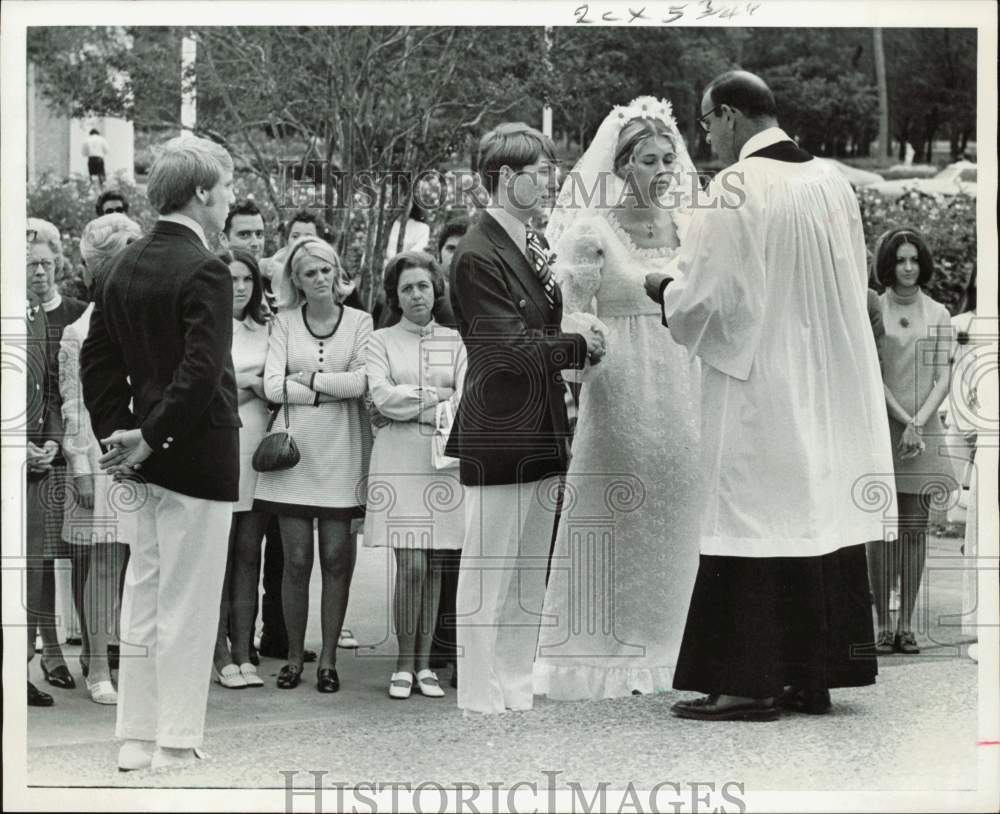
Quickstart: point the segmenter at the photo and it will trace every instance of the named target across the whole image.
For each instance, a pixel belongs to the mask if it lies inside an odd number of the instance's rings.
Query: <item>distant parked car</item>
[[[819,160],[834,166],[843,174],[855,189],[859,189],[877,183],[885,181],[884,177],[876,173],[859,169],[848,165],[833,159],[823,158],[819,158]]]
[[[975,163],[963,160],[951,164],[932,177],[891,180],[873,184],[868,188],[888,198],[894,199],[913,191],[932,196],[945,196],[965,194],[975,198],[977,193],[977,167]]]

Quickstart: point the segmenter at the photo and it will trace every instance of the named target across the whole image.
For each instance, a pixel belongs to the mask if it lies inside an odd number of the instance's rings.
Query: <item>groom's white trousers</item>
[[[552,477],[531,483],[469,487],[466,494],[465,532],[456,599],[456,639],[458,655],[458,707],[484,713],[500,713],[506,709],[523,710],[532,708],[532,673],[545,590],[545,578],[553,530],[560,477]]]
[[[137,511],[136,540],[129,540],[130,557],[126,573],[120,625],[121,651],[116,734],[118,738],[154,741],[161,747],[190,748],[201,746],[228,548],[233,503],[194,498],[149,483],[137,486],[144,501]]]

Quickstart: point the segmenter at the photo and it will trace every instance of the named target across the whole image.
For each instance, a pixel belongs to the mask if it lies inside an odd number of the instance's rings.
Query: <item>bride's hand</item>
[[[604,337],[597,331],[592,329],[591,333],[583,335],[587,343],[588,355],[588,359],[591,365],[596,365],[602,359],[606,352],[606,345]]]

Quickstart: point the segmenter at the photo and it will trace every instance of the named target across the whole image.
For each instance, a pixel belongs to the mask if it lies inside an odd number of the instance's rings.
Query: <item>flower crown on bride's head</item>
[[[642,96],[634,98],[627,106],[615,106],[612,110],[612,120],[619,130],[632,120],[640,118],[651,119],[659,119],[668,125],[673,130],[677,129],[676,122],[672,114],[672,106],[670,102],[664,99],[658,99],[652,96]]]

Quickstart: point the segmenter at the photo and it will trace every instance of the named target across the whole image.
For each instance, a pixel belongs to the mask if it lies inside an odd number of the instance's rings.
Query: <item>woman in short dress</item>
[[[339,691],[340,683],[336,668],[337,645],[347,607],[356,553],[350,533],[351,519],[364,516],[364,486],[372,440],[363,398],[367,388],[365,357],[373,322],[369,314],[342,304],[354,288],[333,247],[317,237],[304,237],[290,247],[278,292],[278,312],[272,324],[265,367],[264,392],[270,402],[288,404],[289,429],[302,456],[294,468],[258,474],[255,509],[278,515],[284,547],[283,608],[289,642],[288,661],[278,675],[277,687],[291,690],[301,682],[304,640],[308,611],[308,590],[313,561],[313,523],[318,520],[320,566],[322,573],[322,649],[318,660],[317,691],[328,693]],[[277,415],[273,431],[284,431],[284,412]]]
[[[395,550],[396,572],[393,613],[399,649],[395,671],[390,678],[389,696],[398,700],[410,697],[415,678],[417,689],[427,697],[443,697],[437,676],[430,668],[430,654],[441,589],[442,551],[460,549],[464,531],[463,488],[453,467],[436,468],[433,447],[435,427],[448,424],[447,415],[453,415],[466,356],[458,332],[436,324],[432,310],[444,287],[443,275],[431,255],[411,250],[394,256],[385,269],[383,284],[392,325],[374,332],[368,345],[367,364],[369,390],[378,429],[371,459],[364,546],[389,546]]]
[[[882,366],[893,453],[899,517],[897,540],[869,548],[879,630],[875,647],[878,653],[920,653],[911,623],[926,558],[930,503],[939,503],[958,486],[951,460],[942,452],[947,440],[937,411],[950,390],[952,343],[949,311],[920,290],[934,275],[933,259],[922,236],[913,229],[903,228],[887,231],[879,239],[874,252],[875,273],[885,290],[880,299],[884,332],[877,342]],[[900,580],[900,610],[895,632],[889,627],[889,595],[898,576]]]
[[[221,602],[219,626],[214,658],[214,679],[229,690],[263,686],[251,659],[249,651],[255,614],[262,539],[269,515],[253,510],[257,474],[252,465],[253,454],[264,436],[269,415],[263,388],[263,374],[268,345],[268,332],[261,274],[253,256],[240,248],[222,252],[220,256],[229,267],[233,285],[233,330],[232,357],[238,391],[240,465],[239,500],[234,506],[229,538],[229,552]]]

